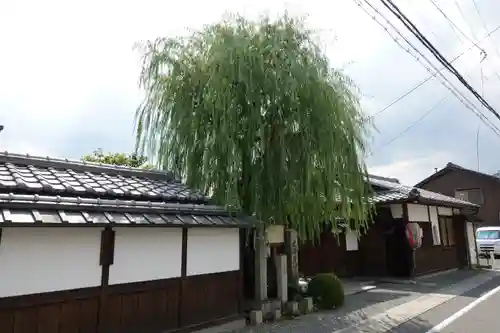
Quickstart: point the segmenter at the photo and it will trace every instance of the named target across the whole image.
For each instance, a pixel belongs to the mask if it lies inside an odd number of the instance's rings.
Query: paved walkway
[[[337,310],[310,314],[293,319],[284,320],[255,327],[247,327],[232,333],[300,333],[309,332],[313,333],[352,332],[385,332],[389,327],[394,326],[401,320],[406,321],[413,315],[419,315],[418,311],[423,310],[427,311],[431,307],[436,306],[477,285],[491,279],[493,273],[489,273],[465,270],[453,272],[447,274],[418,280],[416,284],[377,283],[376,288],[346,297],[346,302],[344,306]]]

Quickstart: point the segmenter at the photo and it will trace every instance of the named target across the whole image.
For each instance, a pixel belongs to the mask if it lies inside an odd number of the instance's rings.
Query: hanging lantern
[[[422,246],[423,231],[419,224],[415,222],[409,222],[406,226],[405,233],[410,246],[412,249],[416,249]]]

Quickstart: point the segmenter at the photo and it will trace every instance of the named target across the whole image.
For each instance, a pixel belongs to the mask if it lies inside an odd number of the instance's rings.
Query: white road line
[[[437,333],[471,310],[482,302],[486,300],[492,296],[496,293],[500,291],[500,286],[498,286],[472,302],[446,319],[433,327],[425,333]]]

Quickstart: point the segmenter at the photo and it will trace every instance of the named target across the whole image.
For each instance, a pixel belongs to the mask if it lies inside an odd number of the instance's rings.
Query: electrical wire
[[[436,73],[429,76],[414,86],[408,91],[402,95],[397,98],[386,106],[381,109],[375,113],[372,117],[378,116],[380,114],[384,112],[390,108],[404,98],[409,95],[413,92],[431,79],[436,77],[437,73]],[[480,47],[477,45],[489,37],[494,33],[500,30],[500,26],[498,26],[479,41],[475,43],[467,49],[462,52],[451,60],[450,63],[453,63],[460,58],[466,53],[475,47]],[[442,67],[439,71],[441,72],[446,67]]]
[[[438,79],[442,85],[448,89],[466,108],[472,112],[489,128],[498,136],[500,137],[500,129],[478,110],[474,104],[469,100],[455,87],[448,80],[418,49],[377,9],[367,0],[363,0],[373,11],[385,20],[387,24],[391,26],[396,33],[409,45],[411,46],[413,50],[429,63],[430,67],[433,67],[434,71],[421,61],[421,59],[400,43],[397,37],[394,37],[386,26],[377,19],[375,15],[370,13],[361,3],[361,0],[353,0],[360,8],[378,24],[383,28],[399,47],[406,51],[409,54],[418,62],[432,75],[440,74],[438,75],[442,78]]]
[[[442,15],[449,23],[452,27],[455,32],[455,33],[459,32],[465,39],[474,44],[474,41],[470,38],[458,27],[438,5],[435,0],[430,0],[430,1],[432,4]],[[478,48],[481,52],[486,53],[484,49],[483,49],[478,46]]]
[[[485,29],[486,30],[487,30],[485,22],[483,19],[481,14],[477,5],[477,2],[474,0],[472,0],[476,13],[477,13],[480,20],[482,24]]]
[[[484,107],[488,110],[500,121],[500,114],[482,97],[444,57],[427,39],[420,31],[401,11],[393,2],[392,0],[380,0],[386,8],[398,18],[405,26],[434,56],[437,60],[441,63],[469,90]]]
[[[475,10],[482,24],[485,31],[489,30],[488,29],[486,24],[481,14],[477,5],[477,2],[474,0],[472,0]],[[498,57],[500,58],[500,53],[494,43],[490,43],[492,44],[492,47]],[[496,70],[495,72],[494,72],[498,80],[500,81],[500,76]],[[457,5],[458,7],[458,4]]]
[[[434,111],[437,110],[440,105],[444,103],[444,101],[450,96],[446,95],[442,98],[429,109],[419,118],[406,127],[406,128],[397,135],[391,139],[380,146],[379,146],[377,150],[379,150],[391,144],[395,141],[403,136],[409,131],[416,125],[419,123]]]
[[[454,0],[454,2],[459,12],[459,13],[463,20],[467,25],[468,26],[473,38],[476,40],[478,39],[476,37],[474,31],[466,18],[463,11],[462,10],[460,4],[456,1],[458,0]]]

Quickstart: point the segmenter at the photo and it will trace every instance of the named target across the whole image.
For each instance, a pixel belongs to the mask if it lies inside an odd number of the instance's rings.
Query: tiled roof
[[[59,226],[68,225],[90,225],[95,226],[99,225],[103,226],[111,224],[118,226],[153,226],[166,227],[170,226],[174,227],[185,226],[193,227],[198,226],[211,226],[230,227],[241,226],[243,221],[246,221],[248,225],[252,224],[250,220],[228,216],[210,215],[174,214],[167,214],[151,213],[147,214],[116,212],[74,211],[50,210],[18,209],[3,209],[0,213],[0,225],[6,226],[7,225],[45,225]]]
[[[430,191],[400,184],[397,179],[393,179],[370,175],[369,177],[369,181],[372,186],[376,188],[373,200],[376,203],[386,203],[415,198],[458,207],[479,207],[472,203]]]
[[[224,227],[253,225],[258,222],[255,218],[243,216],[237,212],[230,212],[223,207],[212,205],[207,198],[174,179],[171,173],[59,159],[34,157],[0,152],[0,226],[43,225],[64,226],[94,226],[110,224],[118,226],[175,226],[184,225],[189,227],[200,226],[219,226]]]
[[[254,218],[242,216],[236,212],[231,213],[218,206],[210,205],[197,205],[151,202],[143,202],[95,199],[50,197],[34,195],[24,195],[0,194],[0,224],[13,226],[42,224],[55,226],[86,225],[94,226],[112,224],[118,226],[159,226],[163,227],[184,225],[189,227],[202,226],[213,226],[230,227],[251,225],[257,222]]]
[[[449,162],[445,167],[438,171],[432,174],[415,185],[415,187],[421,187],[433,180],[441,176],[447,172],[451,170],[458,170],[484,177],[497,182],[500,181],[500,178],[498,174],[489,174],[485,173],[475,170],[469,169],[453,163]]]
[[[375,192],[371,200],[375,203],[384,203],[394,201],[402,200],[408,198],[408,195],[402,193],[396,190],[387,190],[389,191],[385,191]]]
[[[18,193],[32,193],[48,195],[75,196],[95,198],[127,199],[172,202],[208,202],[207,198],[172,178],[172,174],[165,172],[144,170],[124,167],[58,159],[33,157],[7,153],[0,153],[0,191]]]

